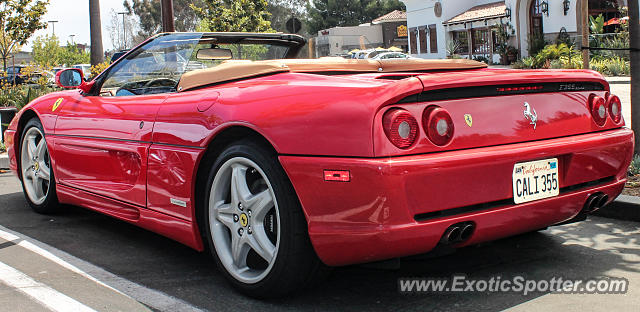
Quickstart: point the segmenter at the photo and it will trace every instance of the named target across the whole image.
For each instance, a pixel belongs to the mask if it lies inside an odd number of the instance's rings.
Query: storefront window
[[[427,44],[427,37],[426,26],[423,26],[419,27],[419,37],[420,49],[420,53],[423,54],[428,53]]]
[[[455,52],[457,54],[465,55],[469,53],[469,43],[468,32],[466,31],[455,31],[457,32],[453,32],[453,41],[457,43],[458,47]]]
[[[416,29],[415,27],[410,29],[410,40],[409,38],[410,44],[410,53],[412,54],[416,54],[418,53],[417,44],[418,37],[417,34],[417,27]]]
[[[433,25],[433,24],[428,26],[429,31],[430,47],[430,52],[433,53],[438,53],[437,38],[437,36],[436,25]]]
[[[489,29],[483,29],[479,30],[473,30],[473,54],[490,54],[489,33]]]

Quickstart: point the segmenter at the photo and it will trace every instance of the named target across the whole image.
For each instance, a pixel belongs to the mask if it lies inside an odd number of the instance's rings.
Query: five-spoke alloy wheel
[[[202,200],[204,211],[203,235],[220,269],[233,286],[247,295],[258,298],[269,298],[282,296],[308,286],[326,270],[314,252],[309,239],[306,220],[300,204],[293,188],[278,160],[277,155],[269,146],[245,139],[223,148],[215,158],[208,165],[210,169]]]
[[[58,204],[55,189],[55,182],[53,178],[53,172],[51,168],[51,163],[46,140],[42,126],[39,120],[35,118],[26,123],[22,136],[20,154],[21,178],[26,199],[30,205],[36,212],[43,213],[52,213],[56,211]]]
[[[210,228],[217,254],[225,268],[234,278],[245,283],[255,283],[260,281],[269,273],[276,259],[278,247],[279,229],[279,219],[278,206],[271,186],[264,173],[260,167],[249,159],[242,157],[235,157],[226,161],[218,171],[215,177],[210,194],[209,207],[214,208],[209,210]]]

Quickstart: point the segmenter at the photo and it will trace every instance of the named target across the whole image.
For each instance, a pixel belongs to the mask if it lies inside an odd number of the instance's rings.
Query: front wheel
[[[294,191],[278,161],[276,155],[265,148],[250,141],[228,146],[220,155],[210,170],[206,206],[207,236],[213,255],[219,267],[231,283],[242,292],[252,297],[265,298],[281,296],[303,287],[312,278],[322,265],[311,247],[302,210]]]
[[[33,118],[26,123],[21,139],[20,160],[22,187],[27,201],[34,211],[44,214],[48,214],[57,212],[59,206],[56,193],[55,182],[53,171],[51,168],[51,161],[42,125],[37,118]]]

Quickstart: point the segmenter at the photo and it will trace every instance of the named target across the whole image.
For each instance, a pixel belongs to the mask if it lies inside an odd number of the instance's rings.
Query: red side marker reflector
[[[350,172],[345,170],[324,170],[324,179],[325,181],[346,182],[350,182]]]

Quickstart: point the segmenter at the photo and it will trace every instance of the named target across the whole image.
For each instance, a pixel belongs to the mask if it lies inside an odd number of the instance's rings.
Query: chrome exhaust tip
[[[470,223],[465,226],[462,229],[460,236],[460,241],[465,241],[469,239],[473,234],[475,230],[475,225],[472,223]]]
[[[440,241],[443,244],[452,244],[457,242],[460,236],[461,232],[460,226],[454,225],[446,229],[445,232]]]

